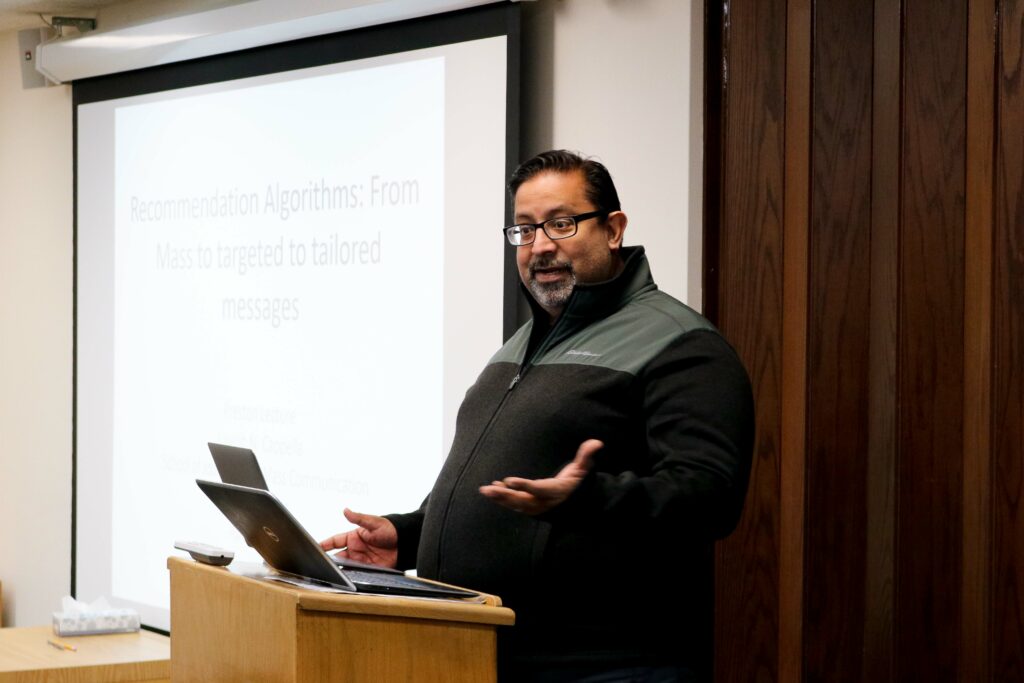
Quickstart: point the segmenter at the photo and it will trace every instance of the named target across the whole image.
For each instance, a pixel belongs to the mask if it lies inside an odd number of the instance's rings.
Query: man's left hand
[[[497,503],[512,510],[530,515],[537,515],[548,511],[565,501],[578,486],[590,470],[592,466],[594,454],[604,446],[603,442],[595,439],[589,439],[581,444],[573,461],[566,465],[554,477],[534,480],[517,477],[511,477],[480,487],[480,493]]]

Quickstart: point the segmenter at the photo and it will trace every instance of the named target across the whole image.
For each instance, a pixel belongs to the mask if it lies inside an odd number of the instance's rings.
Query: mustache
[[[573,272],[572,264],[568,261],[560,261],[551,256],[542,256],[533,259],[527,264],[528,271],[531,276],[535,275],[537,270],[566,269],[571,273]]]

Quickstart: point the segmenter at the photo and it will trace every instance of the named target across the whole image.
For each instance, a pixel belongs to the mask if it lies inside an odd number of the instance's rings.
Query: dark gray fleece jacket
[[[562,315],[551,328],[533,300],[534,316],[494,355],[466,396],[458,414],[454,444],[431,492],[418,511],[389,517],[399,531],[399,566],[417,568],[419,575],[496,594],[517,613],[517,624],[499,634],[502,666],[650,662],[682,663],[705,675],[711,665],[713,541],[730,533],[739,519],[749,476],[753,438],[753,404],[748,376],[733,350],[708,321],[655,286],[642,247],[624,248],[625,270],[608,282],[577,286]],[[580,443],[592,437],[604,441],[591,473],[567,501],[541,517],[530,517],[498,506],[478,493],[479,486],[507,476],[549,478],[573,458]],[[665,617],[678,627],[665,630],[658,617]]]

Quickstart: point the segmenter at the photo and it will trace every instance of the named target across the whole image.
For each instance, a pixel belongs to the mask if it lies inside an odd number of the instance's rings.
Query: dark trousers
[[[519,670],[504,672],[499,678],[502,683],[703,683],[699,677],[686,667],[674,666],[635,666],[610,669],[606,667],[582,666],[572,666],[541,670]]]

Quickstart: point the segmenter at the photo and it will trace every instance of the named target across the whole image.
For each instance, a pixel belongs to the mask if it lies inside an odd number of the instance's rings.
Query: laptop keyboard
[[[347,569],[342,569],[343,573],[355,583],[361,586],[376,586],[406,590],[413,590],[426,594],[430,592],[452,595],[463,595],[467,597],[476,596],[476,593],[438,586],[420,581],[403,575]]]

